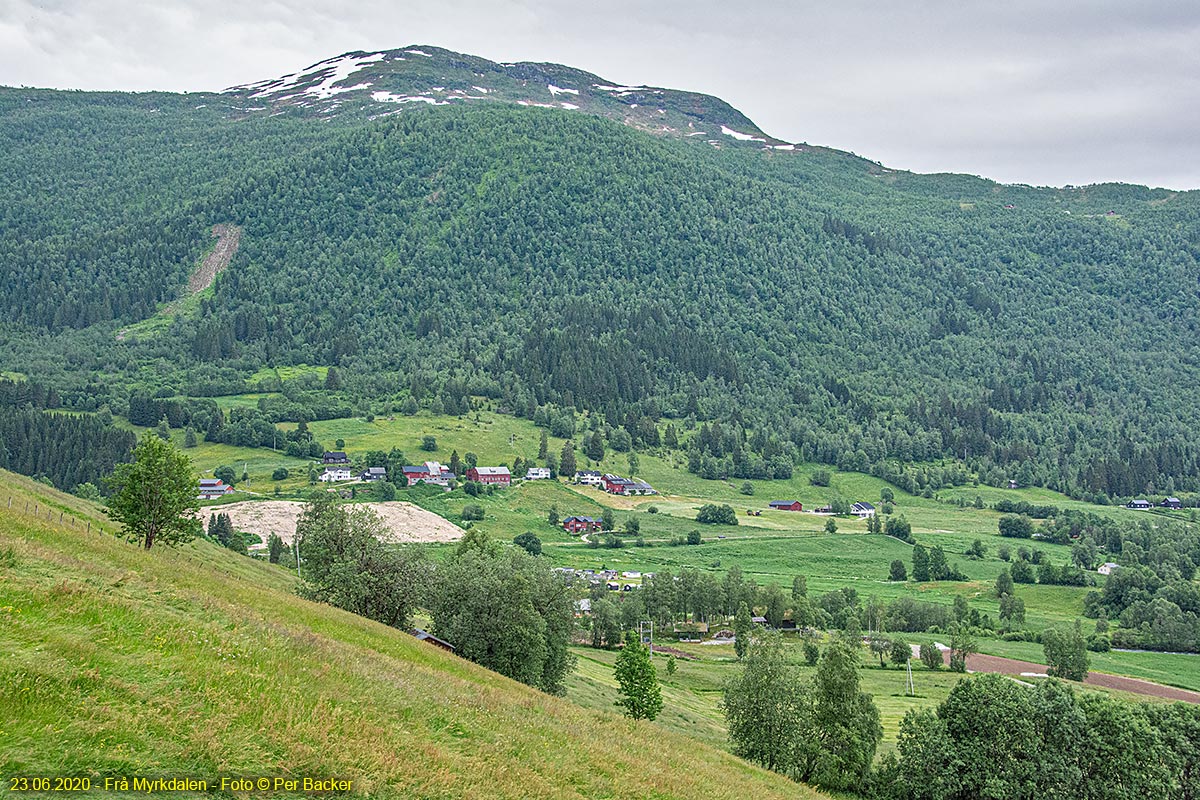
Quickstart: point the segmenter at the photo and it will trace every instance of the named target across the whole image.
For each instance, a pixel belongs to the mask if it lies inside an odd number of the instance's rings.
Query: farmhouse
[[[597,471],[583,470],[575,472],[574,481],[576,484],[596,486],[601,486],[604,482],[601,473]]]
[[[789,511],[802,511],[803,507],[800,501],[796,500],[776,500],[774,501],[770,501],[769,506],[771,509]]]
[[[1182,508],[1181,501],[1175,497],[1167,497],[1160,503],[1160,507],[1174,510],[1178,510]]]
[[[507,467],[471,467],[466,474],[467,479],[478,483],[501,486],[511,486],[511,475]]]
[[[562,524],[564,530],[573,533],[600,531],[603,529],[602,520],[584,516],[572,516],[565,519]]]
[[[327,466],[319,479],[323,482],[328,482],[345,481],[351,479],[351,469],[347,466]]]
[[[1115,570],[1119,569],[1119,565],[1113,562],[1107,562],[1097,567],[1097,572],[1102,575],[1110,575]]]
[[[876,513],[875,507],[870,502],[855,502],[851,509],[852,514],[860,518],[867,518],[874,517]]]
[[[455,647],[450,643],[431,634],[421,629],[412,629],[411,634],[417,639],[428,643],[452,653],[455,651]]]
[[[346,453],[339,451],[326,451],[323,455],[322,461],[324,465],[348,465],[350,462]]]
[[[636,481],[612,474],[604,474],[602,478],[605,491],[614,494],[629,496],[630,495],[637,495],[658,494],[650,484],[640,481]]]
[[[1141,510],[1146,510],[1152,508],[1152,504],[1148,501],[1143,499],[1134,499],[1129,502],[1126,507],[1130,509]]]
[[[550,472],[549,468],[541,467],[532,467],[527,470],[525,477],[525,480],[546,480],[550,479]]]
[[[402,471],[410,486],[420,482],[434,485],[447,486],[455,479],[455,475],[449,470],[438,462],[430,461],[420,466],[403,466]]]
[[[382,467],[370,467],[359,474],[359,480],[366,482],[371,482],[375,481],[386,480],[387,476],[386,468]]]
[[[202,478],[199,480],[198,493],[198,499],[216,499],[234,491],[233,487],[224,484],[221,479],[213,478]]]
[[[615,494],[625,494],[624,487],[633,483],[632,481],[614,474],[603,474],[602,479],[605,491]]]

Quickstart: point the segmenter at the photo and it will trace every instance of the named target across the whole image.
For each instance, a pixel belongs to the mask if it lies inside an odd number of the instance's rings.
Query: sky
[[[1119,181],[1178,189],[1200,188],[1200,4],[1194,0],[994,0],[775,0],[608,0],[604,3],[552,0],[172,0],[0,0],[0,85],[80,89],[209,91],[279,76],[347,51],[389,49],[424,43],[500,61],[553,61],[593,72],[616,84],[642,84],[702,92],[726,99],[774,137],[842,148],[901,170],[972,173],[1007,183],[1062,186]]]

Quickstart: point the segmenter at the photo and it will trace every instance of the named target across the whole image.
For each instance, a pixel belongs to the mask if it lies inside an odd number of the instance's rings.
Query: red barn
[[[770,509],[792,511],[802,511],[802,505],[799,501],[793,500],[778,500],[769,502]]]
[[[511,486],[511,475],[507,467],[472,467],[467,471],[466,476],[469,480],[479,483],[501,486]]]

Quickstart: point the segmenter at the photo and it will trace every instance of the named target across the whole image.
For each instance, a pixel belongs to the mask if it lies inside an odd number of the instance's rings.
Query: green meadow
[[[639,452],[637,475],[659,489],[661,495],[627,498],[559,480],[526,482],[478,497],[430,488],[402,491],[397,495],[458,523],[467,504],[481,505],[486,518],[473,524],[502,540],[530,530],[542,539],[544,556],[555,566],[648,571],[695,569],[721,573],[735,564],[760,584],[777,583],[789,591],[794,575],[807,575],[810,595],[850,586],[862,597],[886,601],[906,596],[950,605],[959,593],[982,612],[997,620],[999,609],[991,587],[1006,564],[998,555],[1000,546],[1038,548],[1055,565],[1070,559],[1068,546],[1000,538],[995,509],[972,507],[977,495],[987,507],[1003,499],[1085,510],[1131,521],[1146,513],[1079,502],[1043,488],[1003,489],[970,485],[939,491],[934,498],[917,497],[870,475],[832,470],[829,487],[812,485],[811,476],[819,465],[801,465],[790,480],[752,482],[754,495],[742,494],[742,481],[706,480],[687,472],[680,452]],[[433,416],[424,411],[414,416],[336,419],[309,423],[316,439],[331,449],[339,438],[353,460],[372,450],[402,449],[411,464],[433,459],[448,463],[452,453],[475,453],[481,465],[512,464],[514,458],[536,459],[543,431],[526,420],[483,410],[459,417]],[[766,507],[771,499],[800,500],[808,510],[838,498],[877,504],[885,487],[895,494],[895,513],[908,519],[919,544],[943,546],[949,561],[969,578],[961,582],[889,582],[889,563],[898,558],[911,570],[911,546],[889,537],[868,534],[863,519],[837,517],[837,533],[825,533],[826,517],[805,512],[774,511]],[[251,477],[232,498],[273,497],[276,485],[284,497],[302,497],[309,492],[308,469],[314,462],[259,448],[243,448],[203,442],[187,451],[198,471],[208,474],[223,463]],[[1112,653],[1094,657],[1095,668],[1192,688],[1200,687],[1200,657],[1137,653]],[[1085,587],[1018,585],[1017,594],[1026,602],[1026,627],[1033,630],[1071,623],[1082,616]],[[611,508],[618,530],[634,517],[646,547],[634,546],[636,536],[622,535],[623,549],[595,548],[547,521],[552,508],[560,519],[573,514],[597,516]],[[727,503],[737,511],[738,526],[702,525],[695,521],[696,510],[705,503]],[[1040,661],[1041,646],[981,639],[982,651]],[[630,474],[628,454],[610,451],[596,464],[577,453],[578,468]],[[217,398],[224,407],[257,403],[258,394]],[[691,530],[699,530],[704,541],[700,546],[671,546]],[[984,542],[986,557],[972,561],[964,555],[976,538]],[[420,449],[424,436],[435,436],[438,448],[430,453]],[[274,482],[270,475],[280,465],[290,470],[289,479]],[[548,436],[548,451],[560,452],[565,440]],[[182,445],[183,432],[172,431],[172,439]],[[1186,521],[1186,512],[1171,515]]]

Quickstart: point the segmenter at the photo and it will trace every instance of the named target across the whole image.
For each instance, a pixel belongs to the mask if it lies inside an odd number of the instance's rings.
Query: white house
[[[853,504],[851,511],[854,515],[860,518],[867,518],[874,517],[876,513],[875,507],[870,502],[857,502]]]
[[[352,474],[349,467],[335,466],[325,467],[325,470],[319,479],[323,482],[347,481],[351,479]]]
[[[550,472],[549,468],[541,467],[533,467],[528,469],[524,480],[546,480],[550,479]]]
[[[599,471],[581,470],[576,472],[575,477],[575,483],[584,485],[597,486],[603,485],[602,475]]]
[[[1097,570],[1098,574],[1105,575],[1110,575],[1115,570],[1120,568],[1120,565],[1112,562],[1106,562],[1098,567]]]

